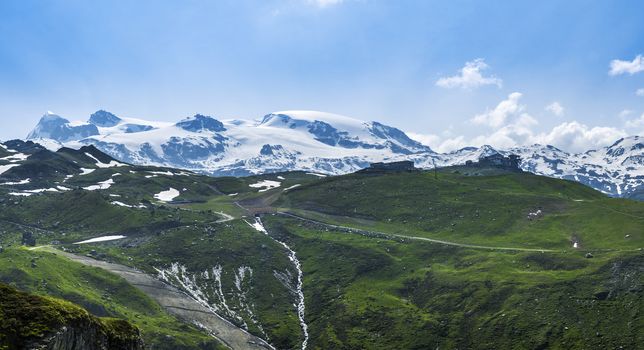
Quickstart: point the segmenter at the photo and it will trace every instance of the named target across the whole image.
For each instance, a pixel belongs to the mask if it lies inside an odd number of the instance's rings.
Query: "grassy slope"
[[[112,348],[138,348],[140,337],[138,329],[127,322],[115,319],[94,317],[85,310],[71,303],[55,298],[31,295],[17,290],[4,284],[0,284],[0,349],[6,350],[23,348],[30,344],[37,343],[44,338],[51,335],[62,327],[71,327],[77,330],[89,330],[86,328],[94,328],[104,339],[83,339],[89,342],[105,341],[106,345]]]
[[[156,232],[156,230],[190,224],[196,222],[216,220],[220,217],[212,213],[197,211],[184,211],[166,206],[154,207],[147,209],[131,209],[109,203],[116,199],[101,192],[76,190],[67,192],[36,196],[25,198],[12,198],[10,203],[5,202],[1,204],[0,221],[4,221],[7,226],[11,223],[16,223],[39,229],[34,231],[39,235],[47,238],[38,244],[48,243],[53,239],[59,239],[64,242],[69,242],[99,235],[115,234],[134,235],[141,236]]]
[[[156,275],[156,268],[169,268],[172,263],[178,263],[186,267],[190,278],[194,278],[211,303],[223,309],[222,304],[214,291],[218,285],[212,278],[205,279],[201,273],[217,267],[222,267],[222,288],[228,307],[243,319],[252,333],[269,340],[271,344],[281,349],[294,348],[300,340],[300,328],[293,304],[295,300],[288,290],[275,276],[275,272],[286,273],[295,276],[295,272],[282,247],[266,236],[259,233],[242,220],[235,220],[224,223],[205,225],[197,225],[165,230],[138,246],[126,249],[116,245],[89,245],[72,247],[79,253],[87,253],[91,248],[115,261],[140,268]],[[256,324],[240,299],[240,293],[235,284],[236,275],[241,267],[251,267],[252,274],[241,287],[250,303],[250,308],[261,329]],[[243,324],[241,320],[231,316],[222,310],[220,314],[239,326]]]
[[[383,349],[474,348],[633,348],[644,340],[641,331],[642,281],[643,256],[637,253],[620,254],[615,252],[605,253],[594,259],[585,259],[581,253],[516,253],[473,250],[421,242],[398,242],[318,229],[291,218],[269,216],[264,219],[271,234],[288,243],[296,251],[304,269],[304,289],[311,340],[310,349]]]
[[[490,348],[498,341],[505,347],[523,348],[560,347],[628,346],[641,337],[632,328],[642,323],[637,308],[642,305],[641,254],[634,250],[642,246],[642,203],[609,199],[581,185],[527,174],[492,173],[487,176],[467,176],[442,170],[437,181],[430,172],[379,176],[350,175],[323,179],[297,172],[242,178],[210,178],[199,176],[143,176],[149,173],[137,168],[135,173],[125,173],[123,169],[111,168],[73,179],[70,186],[85,186],[107,179],[115,172],[122,172],[110,190],[99,192],[72,192],[4,201],[0,217],[50,230],[38,233],[39,244],[58,238],[65,243],[102,234],[127,234],[126,240],[72,248],[84,254],[95,248],[101,256],[152,272],[178,261],[197,277],[213,305],[221,305],[211,288],[214,281],[205,281],[197,275],[218,265],[222,266],[222,288],[231,309],[242,317],[253,333],[266,338],[279,348],[295,348],[302,340],[293,304],[293,296],[276,277],[276,273],[290,273],[289,283],[294,284],[294,270],[282,247],[239,220],[215,224],[217,210],[239,217],[247,213],[234,203],[265,208],[279,195],[281,189],[259,193],[247,185],[266,179],[282,181],[282,189],[298,183],[303,185],[279,196],[277,206],[328,222],[368,229],[473,244],[557,249],[560,253],[521,253],[472,250],[420,242],[398,242],[341,233],[291,219],[270,216],[266,221],[273,235],[289,243],[303,263],[307,314],[313,348],[388,348],[469,347]],[[153,194],[168,188],[186,189],[178,199],[194,202],[179,206],[164,205],[141,209],[128,209],[108,204],[114,199],[131,204],[154,202]],[[243,310],[234,277],[243,266],[252,267],[253,275],[243,288],[262,329],[253,323],[251,316]],[[22,228],[6,224],[0,245],[15,241]],[[527,213],[541,208],[545,216],[528,221]],[[583,259],[584,251],[593,250],[594,259]],[[580,250],[571,249],[572,239],[580,241]],[[592,332],[589,323],[601,330],[599,337]],[[84,297],[93,300],[90,291],[81,290]],[[616,312],[621,309],[630,310],[625,316]]]
[[[161,306],[119,277],[97,268],[87,267],[49,252],[16,247],[17,248],[6,248],[0,255],[0,281],[10,284],[20,289],[43,295],[51,295],[71,301],[84,307],[94,315],[127,319],[141,329],[143,337],[147,345],[167,349],[202,346],[206,348],[217,348],[216,342],[210,337],[193,327],[184,324],[164,311]]]
[[[644,246],[644,206],[638,202],[608,198],[580,184],[523,173],[510,173],[492,176],[466,176],[443,171],[436,180],[432,173],[405,173],[370,176],[355,174],[332,178],[295,189],[282,196],[276,205],[304,213],[308,210],[322,215],[325,220],[385,232],[442,239],[461,243],[515,247],[554,249],[567,249],[572,247],[572,241],[578,241],[581,249],[632,249]],[[528,213],[541,210],[544,215],[534,220],[528,220]],[[341,217],[350,217],[361,221],[346,219]]]

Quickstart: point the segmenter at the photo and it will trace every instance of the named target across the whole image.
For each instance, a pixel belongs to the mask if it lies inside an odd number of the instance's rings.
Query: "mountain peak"
[[[72,125],[69,120],[62,117],[49,111],[41,117],[39,122],[33,130],[28,134],[27,139],[51,139],[62,142],[73,140],[99,134],[97,127],[91,124]]]
[[[69,123],[69,120],[66,119],[51,111],[47,111],[42,117],[41,116],[40,123],[46,122],[45,123],[51,122],[64,123]]]
[[[220,132],[226,130],[222,122],[212,117],[199,114],[195,114],[194,116],[186,118],[179,122],[174,125],[188,131],[196,132],[204,130],[215,132]]]
[[[104,110],[99,110],[91,115],[88,121],[88,123],[101,127],[111,127],[116,125],[120,123],[121,119],[112,113]]]
[[[347,129],[360,128],[367,123],[361,120],[346,116],[332,113],[309,110],[288,110],[284,111],[278,111],[265,115],[261,123],[262,125],[271,124],[278,122],[287,123],[291,121],[306,122],[311,123],[316,121],[328,123],[341,130]]]

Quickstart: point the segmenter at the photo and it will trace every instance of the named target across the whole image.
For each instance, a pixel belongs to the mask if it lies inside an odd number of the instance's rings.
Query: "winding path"
[[[399,239],[405,239],[430,242],[440,244],[466,248],[492,250],[516,251],[539,252],[551,252],[556,251],[551,249],[530,248],[508,247],[487,246],[459,243],[422,237],[397,234],[374,231],[371,231],[326,223],[287,212],[280,211],[278,214],[314,224],[349,233],[354,233],[366,236],[377,236],[383,238],[390,239],[394,238]]]

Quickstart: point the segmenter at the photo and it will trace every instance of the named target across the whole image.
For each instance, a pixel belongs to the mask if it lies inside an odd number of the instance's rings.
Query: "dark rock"
[[[225,131],[226,129],[223,124],[219,121],[211,117],[202,115],[197,113],[194,117],[187,118],[175,124],[182,129],[195,132],[203,130],[206,130],[214,132],[218,132]]]
[[[608,297],[610,293],[609,291],[599,291],[594,294],[594,297],[598,300],[606,300]]]
[[[91,115],[88,121],[91,124],[102,127],[111,127],[116,125],[122,120],[113,114],[104,110],[99,110]]]
[[[21,244],[27,246],[35,246],[36,244],[36,240],[32,233],[30,232],[23,232],[22,237]]]

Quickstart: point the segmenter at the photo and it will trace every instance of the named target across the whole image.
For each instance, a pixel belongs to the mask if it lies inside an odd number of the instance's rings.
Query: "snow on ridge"
[[[355,131],[363,129],[365,126],[369,126],[371,123],[350,117],[342,115],[326,112],[307,110],[287,110],[285,111],[279,111],[271,113],[264,118],[269,122],[275,119],[270,116],[286,115],[295,120],[305,121],[311,123],[315,121],[319,121],[328,123],[337,128],[343,131]]]
[[[170,122],[154,122],[124,118],[115,127],[99,128],[99,134],[74,141],[65,142],[65,146],[77,148],[91,143],[115,158],[129,163],[162,166],[185,169],[216,175],[244,175],[296,170],[332,175],[350,173],[366,167],[372,162],[386,162],[412,159],[421,168],[433,168],[434,161],[438,167],[461,164],[492,152],[504,154],[515,153],[523,158],[522,166],[525,170],[542,175],[575,180],[614,195],[627,195],[642,187],[644,174],[642,138],[637,136],[626,137],[607,147],[578,154],[571,154],[551,146],[532,145],[498,150],[488,146],[469,148],[442,154],[427,152],[407,144],[393,134],[375,132],[376,122],[367,122],[333,113],[301,110],[285,110],[268,114],[261,120],[220,120],[227,129],[220,132],[204,130],[197,133],[183,129]],[[151,130],[129,133],[123,126],[129,124],[153,126]],[[316,125],[311,129],[316,120],[331,125]]]
[[[127,166],[127,164],[121,163],[117,161],[113,160],[108,163],[104,163],[91,154],[85,151],[85,155],[91,158],[96,161],[95,165],[99,168],[105,168],[116,167]]]

